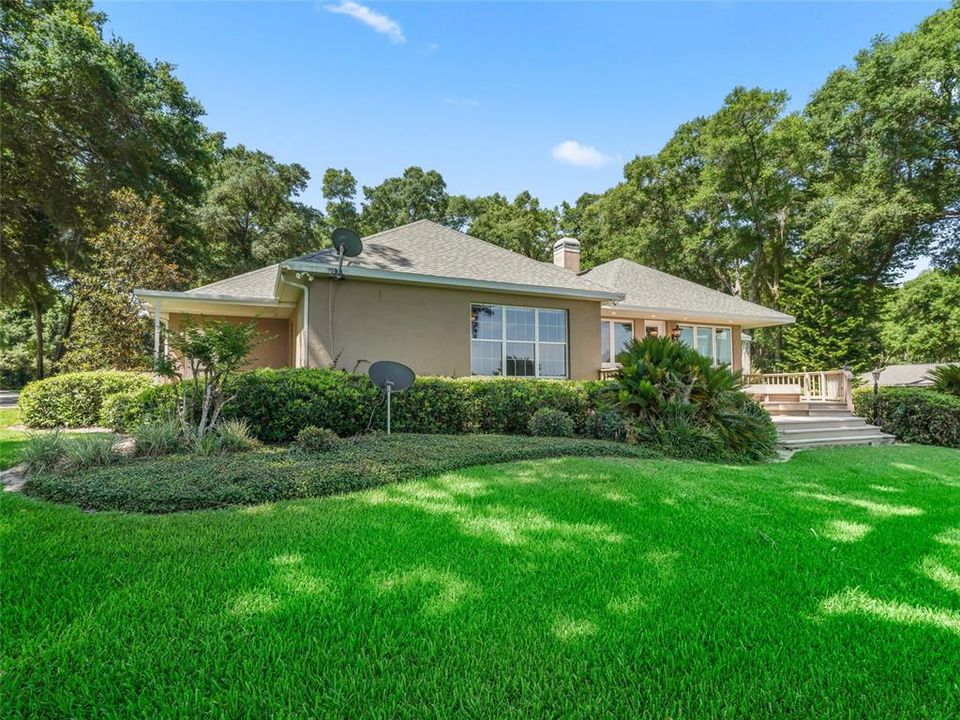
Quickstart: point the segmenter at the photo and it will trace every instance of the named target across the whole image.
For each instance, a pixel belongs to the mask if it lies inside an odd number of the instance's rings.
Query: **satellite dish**
[[[414,384],[416,376],[412,369],[401,363],[393,361],[378,361],[371,364],[368,373],[371,381],[386,393],[387,409],[387,418],[386,422],[387,434],[391,433],[391,398],[392,392],[405,390]]]
[[[356,257],[362,252],[363,246],[361,239],[357,233],[347,228],[336,228],[332,235],[332,242],[338,253],[346,257]]]
[[[337,278],[343,279],[342,266],[344,257],[356,257],[363,251],[363,245],[358,233],[346,228],[338,228],[333,231],[332,238],[332,243],[337,252],[338,260],[338,267],[335,274]]]

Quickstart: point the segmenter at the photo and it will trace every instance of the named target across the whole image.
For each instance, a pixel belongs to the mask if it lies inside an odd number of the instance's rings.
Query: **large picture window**
[[[603,365],[613,365],[616,361],[617,356],[622,352],[634,337],[634,327],[632,321],[601,320],[601,361]]]
[[[717,365],[732,365],[732,329],[728,327],[702,326],[695,325],[679,325],[680,341],[695,349],[702,355],[709,358]]]
[[[472,304],[470,317],[471,373],[477,375],[524,377],[563,378],[568,377],[567,360],[567,312],[563,310],[477,304]]]

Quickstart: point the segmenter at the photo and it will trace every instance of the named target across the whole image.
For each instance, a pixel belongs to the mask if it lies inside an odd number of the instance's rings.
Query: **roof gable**
[[[397,279],[440,278],[462,281],[464,285],[498,284],[544,288],[573,293],[594,293],[601,299],[616,299],[620,293],[548,262],[537,261],[520,254],[428,220],[422,220],[366,237],[361,255],[344,259],[343,267],[347,276],[353,270],[360,274],[365,271],[389,274]],[[337,254],[331,247],[304,255],[287,262],[291,264],[308,263],[332,269],[337,265]]]
[[[279,269],[279,264],[274,264],[269,266],[218,281],[186,291],[187,294],[208,295],[220,295],[253,298],[274,298],[275,294]]]

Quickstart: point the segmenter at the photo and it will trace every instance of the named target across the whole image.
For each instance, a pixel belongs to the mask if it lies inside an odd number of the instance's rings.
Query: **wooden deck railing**
[[[619,367],[602,367],[599,372],[599,379],[602,381],[613,379],[619,371]]]
[[[767,395],[798,395],[802,402],[842,402],[852,410],[852,373],[842,370],[792,373],[756,373],[745,375],[743,379],[745,387],[758,391],[752,394]]]
[[[842,370],[792,373],[751,373],[743,376],[743,384],[750,394],[759,396],[762,401],[774,396],[797,396],[801,402],[843,402],[852,412],[852,373]],[[599,370],[600,380],[613,379],[620,367],[604,367]]]

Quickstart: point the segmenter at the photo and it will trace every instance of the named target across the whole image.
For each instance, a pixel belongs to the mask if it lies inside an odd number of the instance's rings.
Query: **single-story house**
[[[716,361],[741,370],[741,333],[744,329],[792,323],[790,316],[620,258],[580,273],[580,243],[567,237],[555,243],[553,262],[540,262],[430,221],[422,220],[364,238],[362,254],[344,260],[339,278],[337,251],[328,248],[184,292],[136,290],[155,323],[159,353],[161,324],[175,331],[187,316],[254,319],[267,337],[250,359],[253,367],[330,367],[364,372],[367,364],[384,358],[411,365],[418,374],[453,376],[485,375],[596,379],[604,368],[612,367],[620,350],[629,339],[649,335],[674,335]]]

